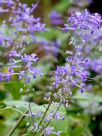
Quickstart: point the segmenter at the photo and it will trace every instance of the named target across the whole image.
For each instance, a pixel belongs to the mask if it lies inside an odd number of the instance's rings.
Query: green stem
[[[40,136],[44,135],[43,134],[44,129],[48,127],[48,126],[51,122],[52,120],[50,118],[50,120],[45,126],[45,127],[38,131],[37,134],[41,132],[43,133],[40,135]],[[59,105],[56,110],[52,117],[52,119],[54,118],[61,105],[62,102],[60,102]]]
[[[8,136],[12,136],[15,131],[21,122],[25,117],[25,114],[29,113],[28,112],[27,110],[19,119],[15,126],[14,126],[8,135]]]
[[[44,118],[45,118],[47,111],[48,111],[53,100],[53,96],[50,102],[49,101],[48,107],[47,107],[45,112],[39,124],[39,127],[42,123]]]
[[[52,95],[49,103],[47,107],[45,112],[44,113],[42,118],[41,121],[40,121],[38,126],[39,126],[42,124],[43,120],[45,117],[49,109],[51,104],[52,104],[53,99],[54,97],[52,92]],[[38,128],[34,134],[34,136],[36,135],[38,130],[39,130],[39,127]]]

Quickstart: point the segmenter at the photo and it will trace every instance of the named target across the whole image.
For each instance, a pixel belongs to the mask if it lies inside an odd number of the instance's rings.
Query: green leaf
[[[7,135],[9,132],[13,127],[16,123],[16,122],[20,117],[22,113],[15,109],[10,107],[6,107],[6,108],[0,110],[0,118],[1,116],[0,123],[0,136],[7,136]]]
[[[10,107],[6,107],[8,108],[5,108],[1,110],[0,111],[0,116],[2,116],[8,119],[10,118],[14,118],[19,115],[21,115],[21,112],[20,111]]]
[[[62,0],[56,5],[55,5],[54,9],[58,11],[63,12],[67,10],[68,10],[68,9],[71,4],[71,0]]]
[[[50,126],[54,127],[54,130],[57,131],[61,131],[63,133],[67,133],[68,131],[68,123],[67,119],[63,119],[65,120],[53,120],[50,125]]]
[[[10,92],[14,100],[15,99],[17,100],[20,99],[21,95],[20,90],[20,88],[23,88],[23,83],[19,81],[12,81],[10,82],[6,82],[5,85],[5,89],[9,92]]]
[[[14,100],[16,101],[5,101],[5,104],[8,106],[18,109],[23,112],[28,110],[29,108],[29,103],[24,101],[18,101]],[[45,107],[44,106],[40,106],[34,103],[30,103],[32,111],[36,113],[40,111],[43,111],[41,112],[45,111]]]
[[[6,107],[6,104],[1,102],[0,103],[0,110]]]

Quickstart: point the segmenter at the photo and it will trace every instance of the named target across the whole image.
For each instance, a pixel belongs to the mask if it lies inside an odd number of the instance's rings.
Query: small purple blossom
[[[5,13],[10,11],[7,9],[3,9],[1,6],[0,8],[0,14]]]
[[[38,123],[34,122],[34,130],[35,132],[38,128]]]
[[[51,134],[55,134],[56,136],[60,136],[61,132],[61,131],[54,132],[53,130],[55,129],[53,127],[49,127],[49,126],[45,129],[44,134],[44,136],[50,136]]]
[[[92,60],[91,63],[91,69],[93,70],[97,73],[102,75],[102,58],[97,58],[99,59]]]
[[[13,75],[9,74],[5,74],[5,78],[7,82],[8,81],[11,80],[11,76]]]
[[[0,81],[2,81],[3,80],[2,73],[0,73]]]
[[[92,0],[73,0],[73,3],[81,7],[84,7],[92,3],[94,1]]]
[[[19,80],[20,80],[25,77],[25,71],[20,71],[19,74]]]
[[[52,11],[49,16],[51,21],[51,24],[56,25],[64,24],[63,23],[63,21],[61,13],[59,13],[56,11]]]

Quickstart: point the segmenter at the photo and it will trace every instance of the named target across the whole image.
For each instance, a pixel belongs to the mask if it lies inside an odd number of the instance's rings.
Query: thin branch
[[[53,95],[54,91],[51,96],[50,102],[49,103],[46,109],[46,111],[45,111],[41,120],[39,123],[38,128],[34,134],[35,135],[36,135],[38,130],[39,130],[39,128],[43,121],[51,105],[54,97]]]
[[[28,112],[27,110],[19,119],[15,126],[14,126],[8,135],[8,136],[12,136],[15,131],[21,122],[25,117],[25,116]]]
[[[62,103],[61,101],[59,104],[59,105],[56,110],[52,117],[52,119],[50,119],[50,121],[43,127],[45,128],[43,128],[37,132],[37,134],[41,132],[42,132],[41,136],[43,135],[43,133],[44,129],[48,127],[48,126],[51,122],[52,120],[55,116],[60,107]]]

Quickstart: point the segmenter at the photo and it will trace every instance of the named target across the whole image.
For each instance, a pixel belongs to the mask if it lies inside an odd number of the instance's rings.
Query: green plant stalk
[[[47,107],[45,112],[39,124],[40,126],[42,124],[43,120],[44,119],[46,115],[48,110],[49,110],[50,106],[51,105],[53,100],[53,95],[48,105],[48,107]]]
[[[53,92],[49,103],[47,107],[45,112],[44,113],[42,118],[41,121],[40,121],[38,126],[39,126],[42,124],[43,120],[45,117],[50,107],[50,106],[52,103],[54,97],[53,94],[55,92]],[[38,128],[34,134],[34,136],[39,133],[36,132],[39,130],[39,127]]]
[[[41,132],[43,133],[40,135],[40,136],[44,135],[43,134],[44,129],[50,124],[52,120],[55,116],[60,107],[62,103],[61,101],[59,104],[59,105],[56,110],[52,117],[52,118],[45,126],[45,127],[40,130],[39,130],[37,134]]]
[[[15,126],[14,126],[8,135],[8,136],[12,136],[12,135],[15,131],[19,125],[25,117],[25,116],[28,112],[27,110],[19,119]]]

